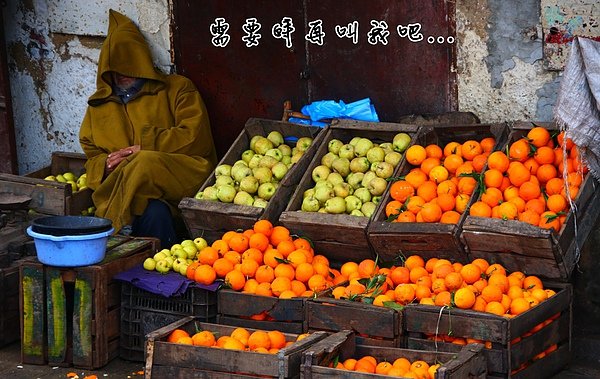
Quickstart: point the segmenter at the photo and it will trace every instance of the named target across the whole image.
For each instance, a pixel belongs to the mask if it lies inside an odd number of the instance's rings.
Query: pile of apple
[[[198,251],[209,245],[203,237],[198,237],[192,240],[188,239],[184,240],[179,243],[175,244],[169,249],[165,248],[155,253],[153,257],[147,257],[143,263],[144,270],[152,271],[156,271],[160,273],[165,274],[172,271],[185,276],[187,272],[188,265],[195,260]]]
[[[297,162],[311,145],[314,140],[310,137],[300,137],[293,148],[285,142],[283,135],[278,131],[272,131],[266,136],[256,135],[251,138],[248,149],[243,152],[240,158],[233,165],[221,164],[215,168],[215,183],[194,195],[196,199],[219,201],[224,203],[228,203],[265,208],[277,190],[278,184],[285,176],[293,164]]]
[[[87,174],[83,173],[82,175],[78,176],[71,172],[66,172],[61,174],[45,176],[44,180],[53,181],[70,184],[73,192],[81,191],[87,188]]]
[[[387,179],[391,177],[402,158],[402,154],[410,144],[411,138],[407,133],[399,132],[391,141],[378,144],[366,137],[354,137],[347,144],[335,137],[328,142],[328,151],[321,159],[320,165],[314,167],[311,173],[314,186],[304,191],[301,210],[308,212],[320,212],[334,214],[345,214],[370,217],[374,212],[388,184]]]

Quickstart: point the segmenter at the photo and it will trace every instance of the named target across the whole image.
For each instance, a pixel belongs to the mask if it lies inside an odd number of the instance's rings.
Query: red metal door
[[[400,116],[415,113],[440,113],[456,110],[454,4],[443,0],[410,1],[352,0],[343,2],[332,0],[293,0],[271,1],[249,0],[243,2],[210,0],[199,2],[176,0],[174,4],[174,48],[177,71],[191,78],[199,88],[207,105],[219,156],[223,156],[249,117],[281,118],[284,100],[291,99],[294,110],[299,110],[301,106],[317,100],[343,100],[348,102],[370,97],[382,121],[392,122]],[[248,48],[244,39],[252,25],[251,18],[261,25],[258,45]],[[285,40],[285,26],[292,24],[295,29],[290,40]],[[319,38],[319,24],[324,36]]]

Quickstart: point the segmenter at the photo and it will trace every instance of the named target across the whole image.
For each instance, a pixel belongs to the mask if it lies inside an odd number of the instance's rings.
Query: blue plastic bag
[[[317,101],[305,106],[301,110],[302,113],[310,117],[312,121],[318,121],[328,119],[341,118],[356,119],[354,120],[377,122],[379,121],[378,116],[373,105],[370,103],[370,98],[366,98],[347,104],[346,104],[341,100],[337,102],[330,100]]]

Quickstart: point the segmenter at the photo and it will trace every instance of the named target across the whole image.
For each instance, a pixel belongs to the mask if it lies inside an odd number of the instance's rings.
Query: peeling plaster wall
[[[475,112],[483,122],[499,122],[513,120],[523,120],[552,121],[552,108],[559,90],[560,80],[559,72],[545,70],[543,66],[541,25],[539,0],[522,0],[518,2],[499,0],[458,0],[457,5],[457,61],[459,110]]]
[[[53,151],[81,151],[78,139],[79,128],[87,105],[86,101],[95,89],[97,62],[99,51],[108,27],[108,9],[113,8],[128,16],[137,23],[150,45],[157,66],[167,73],[171,70],[170,27],[170,8],[167,0],[140,0],[136,1],[100,0],[89,1],[71,0],[9,0],[3,11],[6,42],[16,138],[19,174],[24,174],[48,165]]]

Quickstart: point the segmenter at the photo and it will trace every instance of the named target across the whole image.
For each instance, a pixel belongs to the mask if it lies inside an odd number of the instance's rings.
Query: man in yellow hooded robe
[[[201,95],[190,80],[180,75],[166,75],[155,69],[148,45],[138,28],[130,19],[110,9],[108,33],[100,52],[95,92],[88,98],[88,105],[80,131],[80,144],[88,159],[85,165],[89,187],[94,190],[93,197],[97,216],[110,219],[117,232],[127,225],[131,225],[133,236],[150,236],[160,238],[162,247],[169,247],[177,241],[172,216],[176,216],[178,203],[184,197],[192,197],[215,167],[217,159],[208,116]]]

